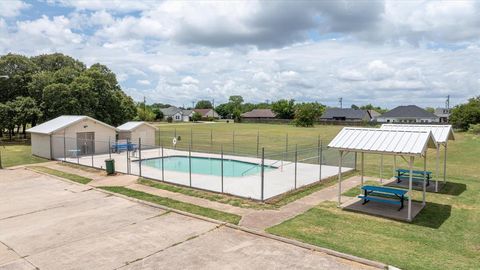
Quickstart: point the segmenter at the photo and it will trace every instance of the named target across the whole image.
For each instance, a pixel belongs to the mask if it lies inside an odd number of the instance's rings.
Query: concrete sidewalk
[[[167,211],[93,189],[89,186],[62,181],[54,177],[21,169],[0,171],[0,269],[160,269],[315,269],[372,269],[366,265],[266,237],[261,236],[204,219]]]

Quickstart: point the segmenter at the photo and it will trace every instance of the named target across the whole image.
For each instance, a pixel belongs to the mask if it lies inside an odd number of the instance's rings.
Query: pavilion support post
[[[394,155],[393,158],[393,177],[397,176],[396,175],[397,164],[396,155]]]
[[[361,186],[365,185],[364,184],[364,154],[362,151],[361,156]]]
[[[342,178],[342,174],[343,156],[343,151],[340,151],[339,160],[338,182],[338,207],[342,206],[341,205],[341,196],[342,190],[341,186]]]
[[[438,185],[439,171],[439,167],[440,151],[440,144],[437,144],[436,155],[436,163],[435,180],[435,192],[438,192]]]
[[[443,177],[443,181],[445,185],[446,183],[446,177],[447,165],[446,167],[447,163],[447,142],[445,142],[444,149],[444,162]]]
[[[412,199],[412,182],[413,166],[414,158],[415,157],[411,156],[409,162],[409,180],[408,199],[408,208],[407,219],[409,222],[412,221],[411,207]]]
[[[425,206],[426,202],[426,184],[427,180],[426,169],[427,157],[427,153],[425,150],[425,153],[423,163],[424,163],[423,170],[423,186],[422,201],[422,205]]]
[[[383,183],[383,155],[381,155],[380,158],[380,183]]]

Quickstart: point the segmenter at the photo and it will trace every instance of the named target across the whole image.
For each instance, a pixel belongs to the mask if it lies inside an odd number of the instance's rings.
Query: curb
[[[220,227],[223,226],[259,236],[262,237],[278,241],[305,249],[322,253],[343,259],[369,266],[381,269],[397,269],[383,263],[340,252],[334,250],[313,245],[271,234],[264,232],[229,223],[220,221],[206,217],[186,212],[160,205],[134,198],[121,194],[105,190],[92,186],[79,183],[63,178],[26,167],[24,169],[48,176],[70,183],[83,186],[88,186],[91,190],[95,190],[107,194],[119,197],[131,201],[169,212],[171,212],[182,215],[216,224]]]

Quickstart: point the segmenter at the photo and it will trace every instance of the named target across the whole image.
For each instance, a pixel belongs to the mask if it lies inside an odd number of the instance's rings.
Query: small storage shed
[[[129,140],[133,143],[138,143],[140,137],[142,145],[149,146],[155,146],[155,135],[157,128],[149,123],[141,121],[132,121],[123,124],[117,127],[118,131],[118,140]]]
[[[52,159],[62,158],[72,156],[108,153],[109,149],[109,141],[115,139],[116,133],[116,128],[91,117],[82,115],[63,115],[26,130],[31,134],[32,154],[41,157]]]

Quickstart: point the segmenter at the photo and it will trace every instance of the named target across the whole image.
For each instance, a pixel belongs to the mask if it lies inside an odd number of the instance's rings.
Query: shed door
[[[95,144],[94,142],[95,138],[94,132],[80,132],[78,133],[77,134],[77,149],[79,150],[79,154],[82,155],[87,155],[96,153],[94,148]]]

